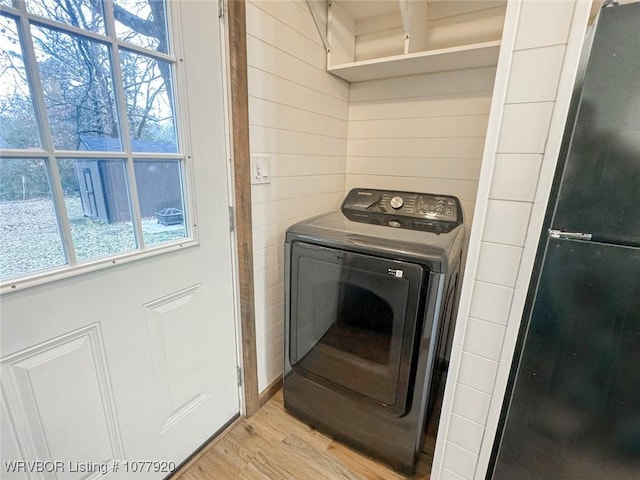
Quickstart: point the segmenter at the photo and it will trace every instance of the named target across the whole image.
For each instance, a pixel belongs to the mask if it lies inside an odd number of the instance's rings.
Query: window
[[[186,157],[179,140],[175,96],[175,58],[171,52],[166,3],[162,0],[70,0],[0,0],[0,244],[4,245],[0,259],[0,279],[10,279],[53,269],[71,269],[90,262],[179,242],[188,237],[184,174]]]

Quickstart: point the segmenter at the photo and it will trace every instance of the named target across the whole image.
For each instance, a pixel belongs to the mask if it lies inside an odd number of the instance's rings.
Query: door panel
[[[579,478],[629,480],[638,478],[640,460],[640,249],[582,242],[550,239],[539,286],[530,322],[493,478],[497,480],[550,478],[567,480]]]
[[[96,200],[93,178],[92,169],[84,167],[82,169],[85,193],[87,198],[88,209],[89,211],[87,212],[90,216],[97,217],[99,216]]]
[[[39,459],[52,458],[67,464],[80,458],[93,462],[108,463],[123,456],[122,441],[115,415],[113,396],[109,382],[106,363],[101,353],[103,346],[100,336],[98,325],[94,324],[58,338],[36,345],[5,359],[2,363],[2,384],[7,400],[8,413],[14,424],[20,427],[16,430],[18,443],[32,449],[32,456]],[[82,438],[83,442],[77,444],[77,438]]]
[[[624,243],[640,241],[640,216],[636,210],[640,193],[640,103],[638,84],[640,76],[640,28],[640,4],[630,4],[621,9],[613,8],[601,10],[597,28],[585,75],[581,98],[566,164],[552,228],[565,231],[591,233],[596,237],[615,238]]]
[[[9,294],[2,298],[0,349],[3,441],[2,460],[95,462],[104,463],[115,459],[180,463],[239,411],[235,317],[232,266],[232,242],[228,220],[228,177],[224,127],[222,63],[216,2],[169,2],[173,16],[182,26],[182,51],[179,68],[184,68],[180,101],[189,107],[185,181],[190,182],[189,201],[196,216],[190,230],[195,233],[197,245],[131,262],[111,267]],[[123,468],[107,472],[107,478],[165,478],[168,470],[134,473]],[[35,473],[27,478],[88,478],[86,473],[70,473],[68,463],[65,473]],[[2,474],[4,478],[25,478],[24,473]]]
[[[207,383],[207,372],[201,366],[207,347],[202,333],[206,326],[202,324],[204,319],[197,313],[202,310],[201,285],[197,285],[145,305],[145,312],[154,372],[155,385],[158,392],[159,407],[162,431],[168,429],[183,416],[209,398],[206,387]]]

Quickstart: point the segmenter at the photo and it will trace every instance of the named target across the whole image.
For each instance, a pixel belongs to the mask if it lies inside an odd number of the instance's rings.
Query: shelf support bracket
[[[319,33],[324,46],[327,53],[331,51],[330,47],[326,33],[326,29],[321,28],[321,26],[318,13],[315,9],[314,5],[317,5],[319,3],[325,4],[329,2],[324,1],[312,0],[305,0],[305,2],[313,19],[318,32]]]
[[[402,21],[405,39],[409,39],[411,34],[411,6],[409,0],[398,0],[399,4]]]

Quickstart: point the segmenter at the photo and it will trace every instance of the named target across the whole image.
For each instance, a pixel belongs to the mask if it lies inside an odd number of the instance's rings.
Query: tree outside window
[[[32,0],[20,1],[0,0],[0,242],[5,246],[0,262],[0,278],[11,278],[54,268],[68,268],[84,262],[165,244],[186,237],[183,172],[185,159],[178,142],[174,97],[176,60],[171,54],[166,3],[161,0]]]

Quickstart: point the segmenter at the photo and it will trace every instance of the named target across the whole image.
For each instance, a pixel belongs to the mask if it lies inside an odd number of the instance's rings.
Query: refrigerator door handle
[[[588,241],[592,240],[592,234],[588,233],[570,232],[565,232],[563,231],[550,229],[549,234],[552,238],[561,239],[568,239]]]

